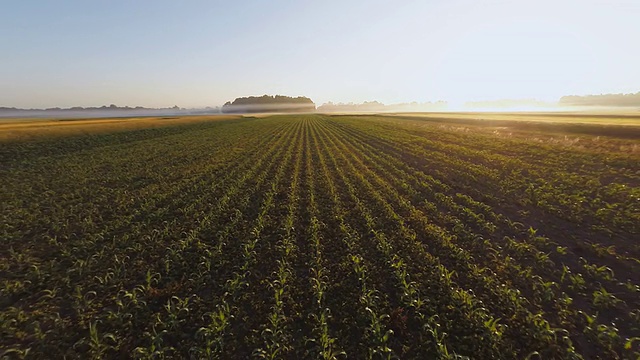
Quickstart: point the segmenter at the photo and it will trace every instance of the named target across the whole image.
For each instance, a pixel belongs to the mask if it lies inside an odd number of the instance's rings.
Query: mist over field
[[[579,96],[575,95],[564,96],[555,102],[530,99],[507,99],[483,101],[470,101],[463,104],[450,104],[445,101],[428,102],[420,103],[416,102],[393,104],[385,104],[378,101],[366,101],[360,104],[327,102],[320,105],[315,104],[312,99],[304,97],[290,97],[282,95],[238,98],[233,103],[229,101],[222,106],[189,109],[176,106],[168,108],[119,107],[115,105],[89,108],[76,107],[68,108],[33,109],[21,109],[4,107],[0,108],[0,118],[45,118],[49,117],[88,118],[138,116],[161,116],[194,115],[226,113],[271,113],[275,112],[294,113],[318,112],[323,113],[381,113],[426,112],[572,112],[603,114],[640,114],[640,92],[633,94],[607,94]],[[279,99],[283,99],[275,103],[265,103],[263,99]]]

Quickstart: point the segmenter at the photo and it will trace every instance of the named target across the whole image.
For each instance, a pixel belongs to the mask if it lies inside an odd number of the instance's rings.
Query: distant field
[[[497,112],[493,113],[473,112],[447,113],[409,113],[389,114],[393,117],[398,115],[432,119],[455,119],[474,120],[497,121],[531,121],[583,123],[592,124],[629,125],[640,126],[640,111],[634,112],[606,113],[593,113],[549,112],[523,112],[519,113]]]
[[[0,122],[0,357],[15,358],[301,358],[446,359],[461,358],[486,359],[628,359],[640,357],[640,124],[637,119],[586,118],[549,115],[457,114],[235,116],[67,121]]]
[[[76,135],[106,133],[118,131],[128,131],[138,129],[162,127],[195,122],[235,119],[240,117],[236,115],[205,115],[207,116],[159,117],[116,118],[82,119],[48,119],[32,118],[0,119],[0,141],[20,141],[41,138]]]

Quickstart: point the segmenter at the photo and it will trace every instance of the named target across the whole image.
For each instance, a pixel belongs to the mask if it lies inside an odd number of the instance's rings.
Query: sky
[[[30,108],[110,105],[157,107],[173,106],[188,107],[216,106],[240,96],[275,94],[310,97],[319,105],[327,101],[356,103],[375,100],[385,103],[444,101],[455,103],[503,99],[535,99],[553,102],[563,95],[640,92],[640,0],[512,0],[506,1],[438,0],[405,1],[373,0],[272,0],[232,1],[176,0],[97,1],[75,0],[0,0],[0,106]]]

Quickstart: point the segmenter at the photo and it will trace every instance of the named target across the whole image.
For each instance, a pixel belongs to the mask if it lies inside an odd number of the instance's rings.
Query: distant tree
[[[311,99],[306,97],[292,97],[281,95],[269,96],[271,95],[264,95],[260,96],[254,96],[237,98],[232,102],[226,102],[222,108],[222,112],[227,113],[278,112],[311,112],[315,111],[315,105]]]
[[[589,95],[582,96],[570,95],[561,97],[558,105],[569,106],[601,106],[620,107],[627,106],[640,107],[640,92],[636,93],[624,94],[611,94]]]

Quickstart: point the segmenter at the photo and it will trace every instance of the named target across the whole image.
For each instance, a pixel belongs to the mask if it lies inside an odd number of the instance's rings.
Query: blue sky
[[[316,103],[376,100],[387,103],[446,100],[453,103],[508,98],[533,98],[552,101],[563,95],[640,91],[640,0],[600,1],[592,0],[484,1],[458,0],[387,1],[383,0],[265,1],[146,1],[0,0],[0,46],[2,50],[0,72],[0,106],[30,107],[123,105],[200,107],[219,105],[238,96],[270,94],[310,96]]]

